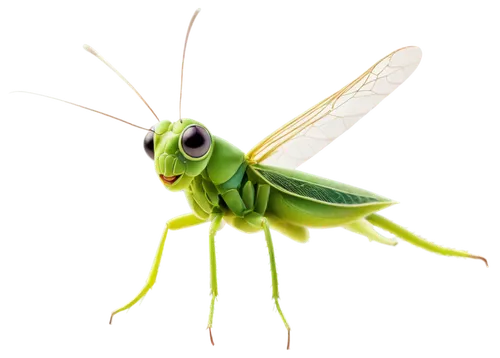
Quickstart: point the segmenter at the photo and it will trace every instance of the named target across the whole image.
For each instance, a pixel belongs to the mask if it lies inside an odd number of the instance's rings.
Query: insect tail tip
[[[287,346],[287,350],[291,349],[290,348],[290,328],[288,328],[288,337]]]
[[[113,318],[114,314],[115,313],[112,313],[109,321],[109,325],[113,324],[112,323]]]
[[[485,258],[480,256],[471,255],[468,257],[475,259],[479,259],[483,261],[486,265],[486,267],[490,268],[489,267],[488,261]]]
[[[208,327],[209,331],[210,339],[212,346],[214,346],[214,342],[211,330],[211,327]]]

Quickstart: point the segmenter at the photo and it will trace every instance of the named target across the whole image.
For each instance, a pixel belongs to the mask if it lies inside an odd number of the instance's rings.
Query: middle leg
[[[279,300],[278,283],[277,274],[273,244],[269,227],[269,223],[264,216],[262,219],[262,226],[264,231],[270,259],[271,273],[272,277],[273,297],[277,309],[288,332],[288,336],[287,349],[291,348],[290,347],[290,327],[287,322],[284,316],[278,301]]]
[[[248,181],[244,186],[241,194],[235,189],[228,191],[223,197],[227,205],[234,215],[228,218],[231,225],[245,232],[255,232],[264,230],[267,245],[270,258],[271,273],[273,292],[272,297],[275,303],[277,309],[288,332],[288,338],[287,349],[289,349],[290,343],[290,328],[284,316],[279,303],[278,283],[274,250],[270,230],[270,225],[268,219],[264,216],[267,210],[270,192],[270,186],[266,184],[261,184],[257,185],[257,191],[255,192],[254,184]],[[299,233],[300,229],[294,231],[294,238],[305,239],[308,239],[307,230],[303,230]],[[210,317],[209,328],[211,323]]]

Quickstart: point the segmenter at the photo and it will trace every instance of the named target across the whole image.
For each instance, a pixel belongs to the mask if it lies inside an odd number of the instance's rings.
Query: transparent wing
[[[262,141],[247,154],[250,163],[258,163],[287,168],[294,169],[313,156],[352,126],[408,78],[418,65],[421,59],[421,50],[417,47],[405,47],[393,52],[379,61],[351,83],[283,126]]]

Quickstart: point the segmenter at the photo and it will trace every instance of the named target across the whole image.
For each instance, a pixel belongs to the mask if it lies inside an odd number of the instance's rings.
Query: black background
[[[425,46],[434,49],[434,63],[417,75],[416,88],[403,90],[358,137],[348,137],[327,162],[314,161],[313,168],[329,167],[331,176],[360,175],[362,183],[383,183],[387,192],[399,192],[410,208],[393,212],[405,216],[423,232],[441,232],[441,239],[464,240],[466,247],[489,247],[489,256],[497,256],[494,230],[478,224],[488,210],[480,203],[490,191],[488,183],[480,184],[481,175],[492,166],[485,137],[472,131],[474,121],[485,115],[469,116],[463,89],[450,84],[457,71],[457,60],[447,56],[461,47],[443,39],[437,28],[431,29],[433,17],[417,10],[410,16],[391,14],[377,16],[335,13],[318,7],[273,9],[253,5],[235,9],[211,1],[208,16],[202,18],[190,52],[193,63],[193,89],[186,89],[185,110],[200,112],[203,120],[215,119],[229,136],[262,136],[275,119],[285,119],[298,103],[309,103],[321,88],[331,88],[348,72],[355,72],[380,47],[390,48],[392,39],[425,39]],[[65,113],[62,106],[32,106],[30,98],[8,97],[5,133],[11,141],[6,196],[15,192],[15,204],[7,204],[16,229],[12,254],[16,259],[10,284],[19,291],[19,320],[12,330],[29,335],[41,346],[54,348],[77,342],[76,348],[114,355],[120,348],[159,351],[207,352],[207,345],[199,336],[199,304],[207,301],[199,297],[199,233],[186,233],[184,241],[172,241],[169,246],[169,280],[161,283],[161,294],[133,321],[122,321],[120,329],[102,329],[102,304],[115,302],[143,276],[143,257],[151,254],[151,232],[159,230],[159,216],[167,216],[169,207],[179,207],[183,201],[160,201],[158,186],[151,184],[151,174],[136,157],[135,138],[105,121],[89,121],[85,113]],[[361,250],[358,241],[344,241],[341,233],[323,233],[312,249],[292,250],[281,244],[281,270],[289,274],[289,310],[297,313],[297,353],[350,351],[355,353],[427,349],[449,353],[458,338],[466,337],[472,343],[461,350],[489,349],[484,337],[493,316],[491,286],[496,273],[480,273],[480,265],[432,265],[430,257],[417,257],[413,249],[401,250],[401,257],[384,257],[382,249]],[[117,8],[61,6],[28,10],[31,21],[19,22],[24,9],[13,7],[6,32],[7,66],[4,74],[8,87],[56,88],[62,95],[89,95],[89,103],[112,103],[114,112],[129,111],[131,121],[143,119],[135,110],[135,100],[107,73],[97,73],[78,52],[80,39],[97,39],[97,47],[110,47],[145,84],[146,92],[163,111],[176,111],[173,91],[176,81],[175,33],[184,30],[183,8],[191,6],[187,1],[157,8],[146,3]],[[217,322],[218,334],[225,336],[224,352],[279,352],[279,323],[262,310],[263,251],[256,249],[254,241],[232,241],[225,237],[225,320]]]

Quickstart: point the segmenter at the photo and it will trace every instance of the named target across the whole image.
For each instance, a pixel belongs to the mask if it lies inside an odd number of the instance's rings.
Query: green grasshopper
[[[386,245],[396,245],[396,239],[382,236],[373,227],[378,227],[418,247],[443,255],[481,259],[487,264],[486,259],[466,252],[442,247],[423,239],[376,213],[394,204],[394,201],[365,190],[294,170],[351,127],[410,76],[420,62],[421,52],[418,47],[405,47],[391,53],[376,63],[351,83],[272,133],[246,154],[232,144],[214,135],[201,122],[181,117],[182,81],[185,54],[190,31],[199,9],[193,15],[187,31],[183,53],[178,122],[160,121],[152,109],[128,81],[89,45],[83,47],[105,63],[133,89],[160,122],[148,129],[98,111],[66,101],[61,101],[114,118],[147,131],[144,141],[145,152],[154,162],[156,173],[165,188],[171,191],[184,191],[193,212],[169,220],[166,225],[147,282],[141,291],[129,303],[111,313],[110,324],[114,315],[130,308],[143,298],[155,283],[168,231],[181,229],[210,222],[209,236],[211,300],[208,323],[210,339],[213,345],[212,328],[215,300],[218,294],[215,247],[215,236],[223,221],[245,233],[264,232],[270,259],[273,299],[277,310],[288,332],[287,350],[290,345],[290,327],[279,304],[278,280],[271,231],[273,229],[296,241],[304,243],[310,238],[308,228],[341,227]]]

